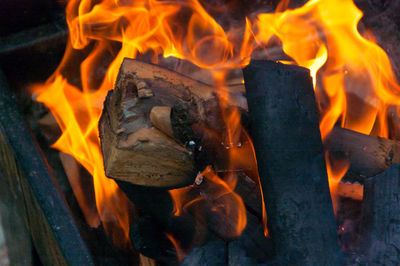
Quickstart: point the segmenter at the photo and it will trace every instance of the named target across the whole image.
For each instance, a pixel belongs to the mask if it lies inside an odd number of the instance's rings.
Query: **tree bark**
[[[275,245],[275,250],[278,256],[285,259],[290,265],[342,265],[343,259],[338,243],[332,206],[330,195],[322,145],[318,122],[318,115],[311,78],[307,69],[296,66],[286,65],[269,61],[253,61],[243,70],[248,102],[251,132],[258,163],[258,169],[268,216],[268,226]]]

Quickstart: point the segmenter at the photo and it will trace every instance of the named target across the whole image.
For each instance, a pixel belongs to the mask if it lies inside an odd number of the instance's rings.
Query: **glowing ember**
[[[295,63],[311,70],[322,117],[320,124],[323,139],[338,122],[344,127],[367,134],[373,133],[382,136],[387,136],[386,110],[388,105],[397,105],[400,101],[398,94],[399,88],[395,80],[388,57],[374,42],[366,39],[357,30],[357,25],[362,15],[351,0],[314,0],[297,9],[283,11],[289,1],[282,2],[275,14],[260,14],[256,17],[246,18],[240,26],[224,29],[211,17],[197,0],[179,1],[135,0],[106,0],[100,1],[70,0],[66,11],[70,34],[70,40],[64,57],[58,69],[45,84],[35,85],[33,89],[38,101],[43,102],[52,112],[63,131],[63,136],[52,146],[73,156],[93,175],[97,206],[101,220],[115,240],[124,239],[127,244],[129,230],[128,201],[113,181],[105,177],[99,145],[97,124],[101,113],[101,108],[106,92],[112,88],[120,65],[124,57],[134,58],[145,53],[152,53],[155,63],[159,56],[180,58],[211,71],[215,80],[215,87],[220,98],[227,132],[225,145],[232,150],[229,154],[232,165],[244,158],[252,158],[248,165],[256,166],[253,149],[246,155],[233,147],[239,143],[241,129],[239,112],[235,110],[226,110],[225,97],[219,89],[226,87],[226,74],[228,70],[242,67],[249,63],[252,53],[271,48],[269,44],[272,38],[279,38],[283,50]],[[225,182],[207,169],[206,176],[220,188],[230,195],[230,203],[223,203],[226,212],[235,214],[239,222],[234,234],[239,234],[246,224],[246,217],[240,212],[236,213],[244,204],[232,191],[235,185],[235,177]],[[366,100],[355,108],[348,99],[350,92]],[[80,49],[92,50],[82,62]],[[363,88],[358,91],[353,82],[362,80]],[[80,80],[68,75],[80,69]],[[99,65],[108,65],[104,70]],[[338,175],[329,175],[336,180]]]

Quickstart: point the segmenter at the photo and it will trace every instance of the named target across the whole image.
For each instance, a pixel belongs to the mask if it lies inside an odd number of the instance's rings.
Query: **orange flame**
[[[48,106],[64,132],[54,147],[75,157],[94,177],[97,208],[104,225],[113,223],[118,226],[108,230],[123,230],[123,235],[128,238],[129,224],[127,200],[113,181],[105,177],[99,145],[97,124],[100,116],[102,102],[107,91],[112,89],[121,63],[124,57],[134,58],[145,53],[152,53],[154,62],[158,61],[158,56],[173,57],[186,60],[202,68],[209,69],[213,74],[224,114],[227,131],[227,144],[237,143],[241,130],[239,113],[236,109],[228,111],[220,88],[225,86],[227,70],[243,67],[248,64],[253,53],[271,48],[270,40],[279,38],[283,50],[295,63],[311,70],[321,114],[320,128],[323,139],[329,133],[335,124],[367,134],[387,136],[386,110],[388,105],[399,105],[399,86],[395,80],[389,59],[383,50],[372,41],[363,37],[356,29],[362,13],[351,0],[312,0],[299,8],[285,11],[289,2],[284,0],[275,14],[260,14],[256,17],[246,18],[240,26],[224,29],[206,11],[198,0],[179,1],[143,0],[70,0],[65,11],[70,32],[70,40],[64,57],[57,71],[43,84],[34,86],[33,90],[38,100]],[[210,180],[233,195],[234,182],[228,184],[206,171],[205,175],[209,176]],[[232,164],[243,156],[238,150],[233,149],[229,154]],[[92,51],[82,61],[83,51]],[[79,70],[80,80],[72,75]],[[245,218],[241,217],[240,228],[245,224]],[[363,99],[355,104],[354,97]],[[241,200],[237,199],[237,205],[241,206]],[[115,239],[119,238],[118,234],[114,234]]]
[[[214,230],[228,238],[239,236],[246,225],[247,220],[245,207],[241,197],[237,195],[229,184],[217,176],[213,170],[208,166],[202,173],[197,176],[195,185],[178,189],[170,190],[170,193],[174,199],[175,207],[175,215],[179,215],[188,210],[192,212],[197,217],[205,224],[208,223],[207,219],[211,217],[215,224],[210,225]],[[227,224],[219,225],[219,220],[223,222],[229,222],[232,224]],[[223,218],[218,220],[218,217]]]
[[[329,153],[327,151],[325,154],[325,158],[327,170],[329,185],[332,200],[333,204],[334,212],[336,215],[338,201],[337,203],[337,192],[338,186],[340,181],[346,173],[349,168],[350,164],[349,161],[345,160],[341,161],[337,160],[333,160],[329,157]]]

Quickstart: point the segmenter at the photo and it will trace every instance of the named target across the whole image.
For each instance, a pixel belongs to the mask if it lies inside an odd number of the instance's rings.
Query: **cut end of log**
[[[171,107],[161,107],[156,104],[173,104],[172,98],[168,101],[166,94],[171,92],[165,88],[172,87],[171,83],[162,82],[158,79],[157,84],[153,84],[156,78],[145,71],[141,67],[143,63],[133,64],[127,64],[132,60],[124,61],[117,79],[115,89],[108,94],[104,104],[104,109],[99,124],[99,129],[106,176],[139,185],[169,188],[184,186],[193,183],[196,174],[192,152],[175,141],[171,136],[173,135],[169,116]],[[148,65],[153,68],[157,66]],[[157,73],[154,69],[152,73]]]

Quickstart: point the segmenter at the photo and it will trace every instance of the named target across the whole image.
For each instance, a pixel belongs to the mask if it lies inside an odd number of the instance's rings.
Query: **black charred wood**
[[[130,237],[135,249],[141,253],[146,256],[154,259],[160,262],[171,262],[175,261],[175,265],[177,262],[177,258],[176,251],[172,243],[165,234],[162,229],[162,226],[153,218],[149,216],[144,216],[138,218],[135,222],[130,231]]]
[[[341,265],[343,261],[343,256],[339,248],[334,217],[330,195],[321,137],[318,122],[318,112],[311,78],[308,70],[297,66],[280,64],[272,61],[253,61],[243,70],[248,103],[251,129],[250,133],[253,139],[268,218],[268,224],[278,257],[285,257],[290,265]]]
[[[397,265],[400,261],[400,164],[393,164],[384,172],[374,177],[367,179],[364,185],[363,214],[361,228],[362,248],[366,258],[369,262],[369,265]]]
[[[222,240],[213,240],[215,241],[210,241],[205,245],[196,247],[186,256],[182,262],[181,266],[190,266],[194,265],[203,266],[213,266],[228,265],[227,250],[227,243]]]
[[[189,214],[178,216],[173,216],[173,207],[174,209],[172,198],[168,191],[161,189],[136,185],[123,181],[116,181],[119,186],[125,193],[141,214],[141,216],[151,216],[154,220],[154,224],[157,224],[157,230],[170,234],[178,241],[181,246],[188,247],[193,244],[197,244],[198,239],[195,238],[200,234],[207,235],[205,228],[197,223],[195,218]],[[131,239],[133,243],[135,239]],[[137,245],[134,242],[133,245]]]

